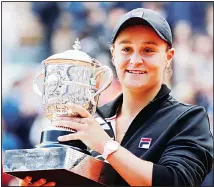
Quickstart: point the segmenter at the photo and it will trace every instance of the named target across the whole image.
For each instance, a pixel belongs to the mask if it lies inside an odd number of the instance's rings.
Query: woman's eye
[[[131,48],[127,47],[126,47],[121,50],[125,52],[130,52],[131,50]]]
[[[147,48],[142,51],[146,53],[150,53],[154,52],[154,50],[149,48]]]

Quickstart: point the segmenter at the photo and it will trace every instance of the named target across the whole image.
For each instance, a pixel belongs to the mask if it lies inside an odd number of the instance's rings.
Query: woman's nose
[[[135,54],[132,55],[130,59],[130,63],[133,64],[139,64],[143,63],[143,59],[142,59],[141,55],[135,53]]]

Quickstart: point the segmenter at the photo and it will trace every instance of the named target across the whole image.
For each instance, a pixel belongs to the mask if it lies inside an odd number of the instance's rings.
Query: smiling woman
[[[158,36],[158,35],[150,26],[146,25],[134,25],[131,27],[126,28],[120,32],[111,48],[111,52],[113,57],[113,62],[116,68],[120,82],[124,85],[123,89],[128,88],[133,89],[136,91],[144,91],[140,88],[144,86],[144,90],[149,89],[155,85],[159,87],[163,81],[163,76],[164,70],[171,62],[174,52],[173,48],[167,50],[168,44]]]
[[[121,17],[113,32],[111,52],[114,64],[120,81],[122,86],[122,94],[113,101],[97,109],[100,115],[111,125],[114,136],[114,141],[89,112],[84,108],[78,105],[76,110],[79,114],[81,119],[69,117],[60,117],[56,125],[74,129],[76,133],[69,134],[58,138],[59,141],[80,140],[92,150],[98,153],[113,167],[116,172],[114,186],[200,186],[206,176],[212,168],[213,150],[213,138],[210,131],[209,122],[206,111],[203,107],[188,105],[179,102],[170,95],[170,90],[164,83],[165,70],[169,68],[173,58],[175,49],[172,46],[172,36],[170,27],[164,18],[156,12],[148,9],[140,8],[131,11]],[[31,178],[25,178],[20,184],[24,185],[28,184]],[[36,182],[36,185],[43,185],[45,180]]]

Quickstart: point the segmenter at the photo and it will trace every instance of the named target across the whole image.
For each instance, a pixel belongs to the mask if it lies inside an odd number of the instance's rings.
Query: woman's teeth
[[[146,72],[147,71],[135,70],[127,70],[128,73],[139,74],[145,74]]]

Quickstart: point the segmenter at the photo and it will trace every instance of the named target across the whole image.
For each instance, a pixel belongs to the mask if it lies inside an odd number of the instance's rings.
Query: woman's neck
[[[146,89],[141,92],[137,92],[123,88],[123,102],[120,113],[121,113],[121,115],[132,118],[136,116],[149,102],[153,100],[159,91],[161,87],[161,84],[154,87]]]

